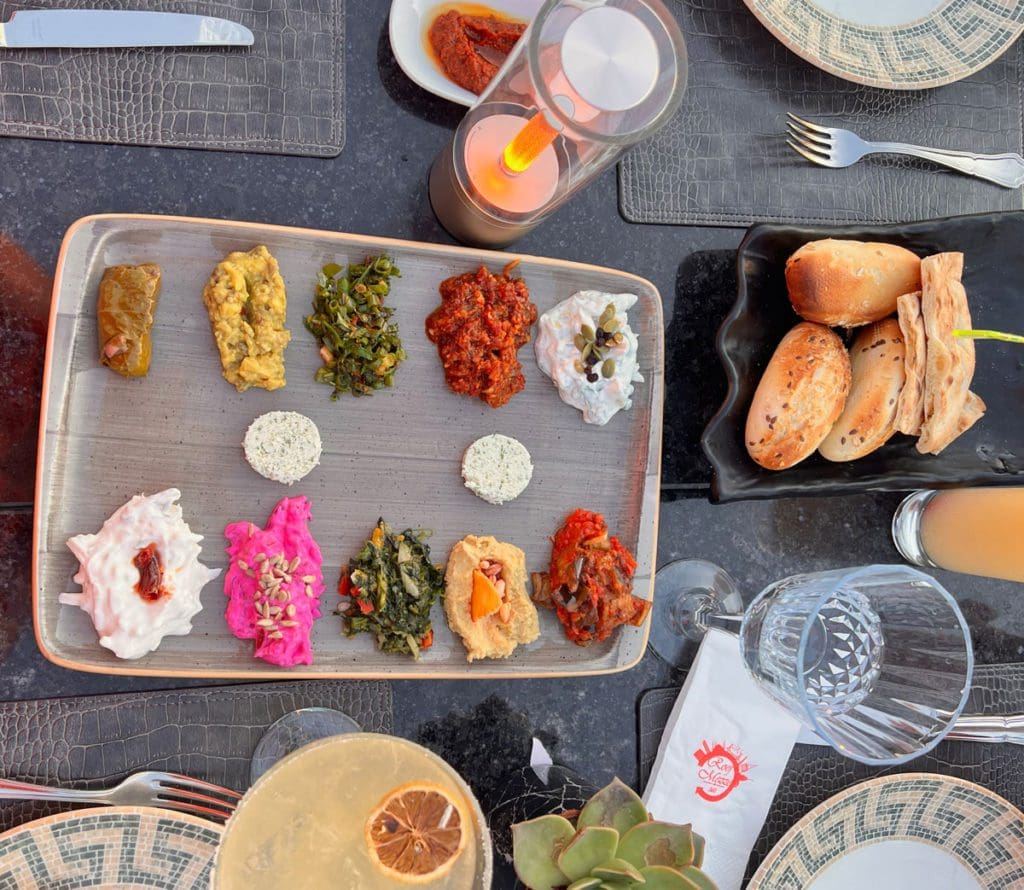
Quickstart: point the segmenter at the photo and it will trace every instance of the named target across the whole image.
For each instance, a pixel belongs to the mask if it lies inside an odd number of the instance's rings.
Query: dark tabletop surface
[[[158,688],[174,685],[171,681],[97,676],[63,670],[46,662],[35,646],[30,610],[31,504],[39,386],[52,271],[63,232],[77,217],[98,212],[145,212],[247,220],[449,243],[433,216],[426,195],[427,168],[464,111],[424,92],[407,80],[392,59],[386,33],[387,1],[351,4],[347,27],[348,143],[334,160],[0,139],[0,503],[15,505],[0,509],[0,697],[6,700]],[[616,267],[647,277],[658,286],[665,304],[668,388],[664,438],[666,489],[660,513],[658,565],[687,556],[718,561],[735,575],[748,599],[770,582],[795,572],[898,560],[887,531],[900,495],[883,494],[831,499],[790,499],[718,506],[707,503],[698,486],[710,476],[698,445],[700,429],[721,395],[722,377],[710,343],[715,326],[730,298],[729,264],[741,230],[631,225],[618,215],[615,171],[609,171],[514,248],[518,251]],[[470,751],[474,732],[493,733],[503,724],[514,739],[526,732],[542,734],[556,758],[601,784],[614,775],[637,782],[636,701],[642,690],[679,681],[672,669],[649,652],[638,666],[623,674],[595,678],[493,682],[395,682],[395,731],[445,748],[457,737]],[[1024,610],[1020,586],[947,573],[936,573],[961,602],[971,622],[980,663],[1022,661]],[[512,743],[481,753],[491,771],[518,765],[523,749]]]

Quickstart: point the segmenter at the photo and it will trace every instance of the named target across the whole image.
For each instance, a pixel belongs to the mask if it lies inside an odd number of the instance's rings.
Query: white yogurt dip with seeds
[[[610,294],[598,291],[581,291],[564,300],[540,317],[535,346],[538,364],[543,372],[553,380],[563,401],[581,410],[586,423],[603,425],[620,410],[631,408],[634,383],[644,381],[638,366],[638,338],[629,326],[626,313],[639,299],[633,294]],[[583,357],[576,340],[586,326],[596,333],[600,327],[599,322],[610,303],[614,308],[614,333],[621,333],[621,343],[598,346],[602,359],[590,369],[582,367]]]

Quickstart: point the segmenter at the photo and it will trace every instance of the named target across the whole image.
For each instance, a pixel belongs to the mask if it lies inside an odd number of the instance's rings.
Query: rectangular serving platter
[[[38,646],[49,660],[72,669],[108,674],[221,678],[515,678],[610,673],[630,668],[644,654],[649,626],[618,628],[607,641],[580,648],[567,640],[552,611],[540,609],[541,637],[507,659],[467,662],[461,641],[449,630],[440,602],[433,612],[435,643],[420,659],[379,652],[369,635],[346,638],[334,610],[340,567],[359,550],[380,516],[397,528],[429,527],[432,559],[443,564],[452,544],[467,534],[488,534],[524,549],[530,571],[547,569],[551,536],[576,506],[599,511],[637,559],[635,594],[652,598],[659,496],[663,387],[663,320],[660,296],[652,283],[628,273],[566,261],[374,237],[225,221],[141,215],[98,215],[80,219],[67,231],[57,263],[43,385],[33,553],[34,620]],[[149,493],[179,487],[184,518],[203,539],[202,562],[226,570],[224,527],[234,520],[263,524],[280,497],[306,495],[313,504],[312,532],[324,554],[323,614],[313,627],[314,664],[285,669],[252,658],[252,642],[234,639],[224,621],[223,575],[206,585],[191,635],[165,638],[157,650],[138,660],[121,661],[101,645],[86,613],[58,602],[59,593],[78,589],[71,579],[79,566],[65,543],[74,534],[98,531],[107,517],[136,493]],[[579,411],[565,404],[535,362],[533,342],[519,350],[527,387],[499,410],[448,390],[435,347],[424,336],[424,319],[439,303],[438,286],[443,279],[485,265],[496,273],[514,258],[540,313],[580,289],[637,294],[629,322],[637,333],[643,383],[637,384],[632,409],[618,413],[604,428],[585,424]],[[310,310],[318,269],[327,262],[355,262],[380,253],[391,255],[402,272],[389,297],[408,357],[396,375],[394,387],[367,397],[329,400],[330,388],[312,380],[321,359],[302,319]],[[288,294],[287,325],[293,336],[285,354],[287,385],[280,390],[238,392],[224,380],[201,295],[212,269],[226,254],[264,244],[278,260]],[[153,328],[153,363],[145,378],[126,380],[99,364],[95,315],[96,290],[106,266],[150,262],[163,267],[162,291]],[[248,467],[240,444],[251,420],[270,410],[295,410],[315,420],[324,444],[321,464],[291,487],[267,480]],[[474,439],[492,432],[516,437],[529,449],[535,467],[532,481],[521,497],[500,507],[487,504],[463,486],[460,470],[463,451]]]

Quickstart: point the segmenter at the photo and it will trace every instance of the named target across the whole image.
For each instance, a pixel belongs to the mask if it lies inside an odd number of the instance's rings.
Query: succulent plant
[[[715,884],[700,870],[704,853],[704,839],[692,831],[690,825],[679,825],[653,820],[638,795],[616,778],[592,797],[579,812],[574,825],[570,818],[574,813],[545,815],[513,826],[513,862],[520,881],[532,890],[626,890],[633,887],[648,890],[716,890]]]

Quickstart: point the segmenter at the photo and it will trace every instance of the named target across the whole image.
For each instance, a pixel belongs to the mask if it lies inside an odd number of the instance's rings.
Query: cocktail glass
[[[250,767],[250,782],[254,783],[282,758],[313,742],[326,738],[349,733],[358,733],[362,731],[360,726],[352,717],[338,710],[319,707],[308,707],[287,713],[277,720],[264,732],[254,752]]]
[[[877,565],[790,576],[765,588],[741,615],[736,609],[739,588],[723,570],[704,561],[686,560],[669,564],[656,574],[651,646],[662,657],[677,665],[685,640],[697,640],[712,626],[738,633],[743,661],[762,689],[839,752],[868,765],[901,764],[932,749],[949,732],[965,706],[970,689],[974,661],[969,628],[953,597],[934,578],[907,566]]]
[[[281,759],[246,792],[226,826],[217,854],[210,885],[213,890],[279,890],[283,887],[349,887],[364,890],[399,890],[410,886],[489,890],[493,875],[493,851],[484,816],[469,786],[448,763],[429,750],[410,741],[381,734],[351,733],[315,741]],[[429,858],[440,853],[436,877],[411,870],[410,860],[421,861],[425,850]],[[370,827],[380,828],[385,813],[393,814],[394,841],[375,841]],[[406,794],[406,805],[384,811],[384,805]],[[424,803],[424,796],[440,793],[448,804]],[[457,852],[444,859],[445,846],[459,841]]]

